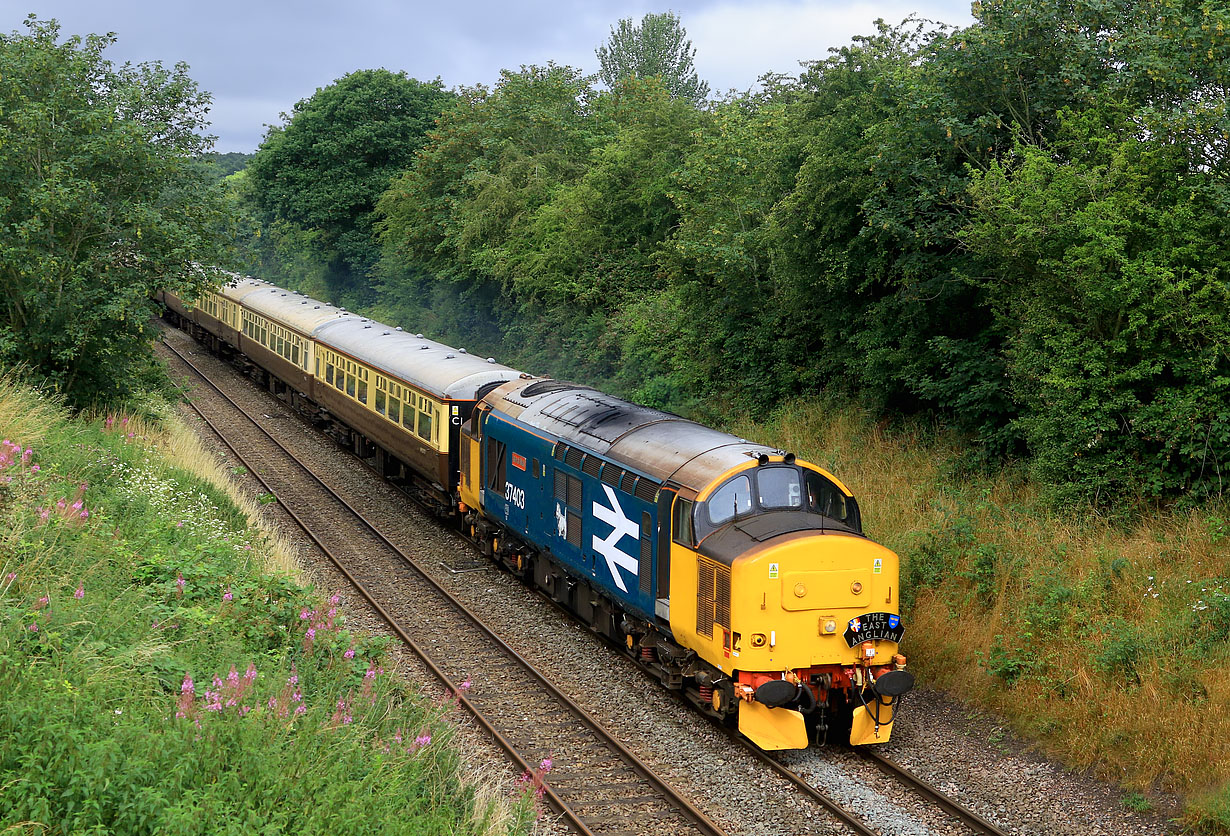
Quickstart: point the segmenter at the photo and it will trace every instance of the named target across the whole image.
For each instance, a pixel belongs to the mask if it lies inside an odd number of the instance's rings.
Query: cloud
[[[896,25],[910,15],[963,26],[971,22],[967,6],[964,15],[956,13],[956,3],[937,3],[922,8],[911,2],[837,4],[830,2],[778,2],[749,4],[722,2],[695,11],[682,21],[696,50],[695,64],[701,77],[709,82],[714,93],[730,89],[747,90],[760,75],[770,72],[797,75],[801,63],[829,58],[830,49],[848,44],[854,36],[874,33],[874,21],[879,18]]]

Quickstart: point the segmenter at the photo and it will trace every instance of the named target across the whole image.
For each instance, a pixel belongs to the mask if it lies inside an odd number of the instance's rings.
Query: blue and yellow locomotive
[[[255,280],[245,278],[191,307],[171,295],[165,300],[176,319],[233,356],[278,395],[313,418],[390,478],[461,524],[482,551],[540,589],[596,631],[622,645],[641,665],[710,715],[738,725],[739,731],[763,749],[805,748],[812,739],[847,739],[855,745],[889,740],[899,697],[914,684],[898,648],[904,629],[899,616],[898,558],[862,535],[858,503],[829,472],[786,453],[578,385],[530,376]]]

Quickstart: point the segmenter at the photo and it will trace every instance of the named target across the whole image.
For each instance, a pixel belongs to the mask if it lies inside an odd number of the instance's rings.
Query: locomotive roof
[[[782,454],[779,450],[725,433],[659,410],[641,406],[589,388],[552,380],[536,380],[512,382],[486,397],[503,411],[521,422],[610,459],[661,482],[670,480],[699,492],[732,469],[760,455]]]
[[[315,329],[327,322],[342,318],[355,316],[335,306],[262,282],[260,288],[243,296],[243,305],[305,335],[311,335]]]
[[[484,359],[410,333],[394,329],[376,321],[351,315],[320,325],[312,336],[321,343],[441,398],[475,400],[479,389],[490,384],[505,382],[519,377],[521,373],[489,358]]]

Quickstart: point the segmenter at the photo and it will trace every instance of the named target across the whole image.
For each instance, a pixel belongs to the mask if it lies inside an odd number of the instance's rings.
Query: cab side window
[[[692,517],[693,502],[676,496],[673,509],[673,516],[672,535],[674,542],[690,547],[694,545],[694,537]]]
[[[490,438],[489,443],[487,463],[488,469],[488,488],[502,496],[505,490],[506,478],[506,443]]]

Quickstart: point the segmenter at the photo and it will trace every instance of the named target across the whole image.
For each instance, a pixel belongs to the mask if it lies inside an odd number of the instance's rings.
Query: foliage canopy
[[[621,21],[599,51],[606,91],[572,68],[551,65],[505,72],[496,87],[465,90],[377,203],[382,257],[377,274],[380,315],[434,324],[441,335],[535,371],[572,376],[678,412],[762,412],[799,393],[842,389],[889,415],[928,413],[970,435],[985,462],[1021,456],[1060,498],[1198,497],[1221,492],[1230,452],[1230,264],[1227,260],[1230,12],[1206,1],[1162,0],[1143,4],[986,0],[968,28],[883,23],[793,77],[766,76],[760,89],[699,108],[699,85],[679,20],[671,14]]]
[[[365,274],[380,254],[373,240],[372,208],[395,174],[409,167],[427,132],[451,97],[439,80],[423,83],[404,74],[381,69],[353,71],[296,104],[282,126],[272,127],[248,166],[247,193],[265,222],[285,225],[287,234],[305,233],[326,262],[338,287],[346,287]]]
[[[694,65],[695,51],[678,16],[671,12],[645,15],[638,25],[631,18],[621,19],[611,30],[608,42],[598,47],[596,53],[600,63],[599,77],[610,88],[615,88],[620,81],[630,78],[660,78],[670,95],[698,106],[703,103],[709,92],[708,83],[700,79]]]
[[[70,37],[59,43],[60,25],[29,16],[25,31],[0,36],[0,226],[7,231],[0,239],[0,364],[26,364],[36,375],[62,389],[73,405],[123,397],[143,376],[149,362],[151,295],[163,286],[191,299],[212,282],[198,265],[223,262],[226,212],[222,196],[193,158],[212,142],[201,134],[210,97],[189,78],[186,64],[169,69],[156,62],[117,67],[102,57],[115,36]]]

